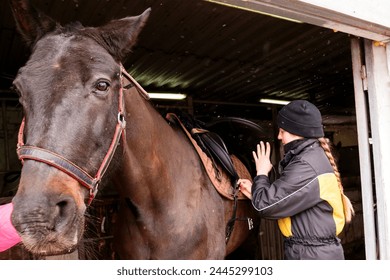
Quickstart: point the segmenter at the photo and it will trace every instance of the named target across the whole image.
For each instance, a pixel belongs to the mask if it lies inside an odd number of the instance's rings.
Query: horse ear
[[[16,22],[16,25],[19,32],[23,37],[26,42],[30,47],[45,34],[53,30],[57,27],[57,23],[49,17],[42,13],[36,9],[31,5],[30,1],[26,0],[11,0],[10,3],[13,15]]]
[[[114,58],[121,62],[131,50],[131,49],[135,44],[139,35],[147,20],[150,14],[151,8],[147,8],[141,15],[132,17],[128,17],[117,20],[114,20],[109,23],[98,28],[99,34],[103,41],[106,48]]]

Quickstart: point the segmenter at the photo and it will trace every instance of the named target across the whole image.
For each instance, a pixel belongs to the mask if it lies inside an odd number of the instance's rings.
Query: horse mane
[[[62,34],[73,33],[77,33],[84,29],[85,27],[79,21],[75,21],[67,24],[63,26],[59,26],[54,32],[54,33],[59,34],[64,33]]]

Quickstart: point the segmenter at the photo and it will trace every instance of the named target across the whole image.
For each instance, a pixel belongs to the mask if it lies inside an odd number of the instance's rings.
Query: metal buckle
[[[120,125],[123,130],[126,126],[126,122],[125,117],[123,114],[123,113],[119,112],[118,115],[118,122]]]

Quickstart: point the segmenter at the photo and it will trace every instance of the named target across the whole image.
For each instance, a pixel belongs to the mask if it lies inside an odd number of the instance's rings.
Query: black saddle
[[[227,171],[231,178],[234,184],[239,178],[230,156],[232,154],[238,157],[243,163],[252,175],[255,175],[251,171],[254,167],[252,163],[252,152],[260,140],[264,140],[264,131],[260,126],[253,122],[245,119],[233,117],[218,118],[207,123],[198,120],[187,114],[181,113],[177,116],[204,152],[214,161],[218,163]]]
[[[236,117],[224,117],[222,118],[217,118],[204,124],[206,129],[218,135],[222,139],[223,139],[228,151],[232,154],[236,155],[246,167],[252,176],[253,178],[256,174],[256,171],[254,162],[252,152],[256,150],[256,145],[261,141],[273,143],[272,135],[267,135],[266,130],[259,125],[249,120]]]

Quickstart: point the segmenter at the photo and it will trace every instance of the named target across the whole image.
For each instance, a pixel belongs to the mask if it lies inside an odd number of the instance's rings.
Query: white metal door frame
[[[366,248],[366,259],[390,259],[390,205],[390,172],[385,169],[390,167],[390,145],[386,143],[390,138],[390,18],[387,13],[390,9],[390,0],[347,0],[339,1],[303,0],[204,0],[233,7],[296,21],[300,21],[347,33],[365,39],[364,50],[353,39],[351,44],[354,68],[355,91],[359,145],[359,154],[361,169],[362,191]],[[378,233],[375,233],[375,228],[373,207],[374,203],[370,157],[371,158],[367,127],[371,127],[376,194]],[[363,64],[360,58],[364,58],[367,71],[368,104],[367,104],[359,73]],[[376,250],[376,239],[379,245],[379,254]]]
[[[364,46],[365,50],[365,60],[367,72],[368,97],[369,103],[373,153],[375,177],[376,198],[378,231],[379,259],[390,259],[390,173],[388,169],[390,166],[390,147],[389,143],[390,135],[390,79],[388,54],[387,54],[390,44],[381,45],[379,46],[370,40],[365,40]]]
[[[368,124],[370,116],[368,111],[367,92],[367,82],[366,71],[364,63],[364,50],[360,39],[354,38],[351,42],[351,49],[353,72],[355,97],[356,115],[357,128],[359,151],[361,190],[363,209],[364,235],[365,239],[365,251],[366,259],[373,260],[377,259],[378,253],[377,254],[375,221],[374,204],[375,204],[373,191],[371,153],[370,140],[370,129]]]

